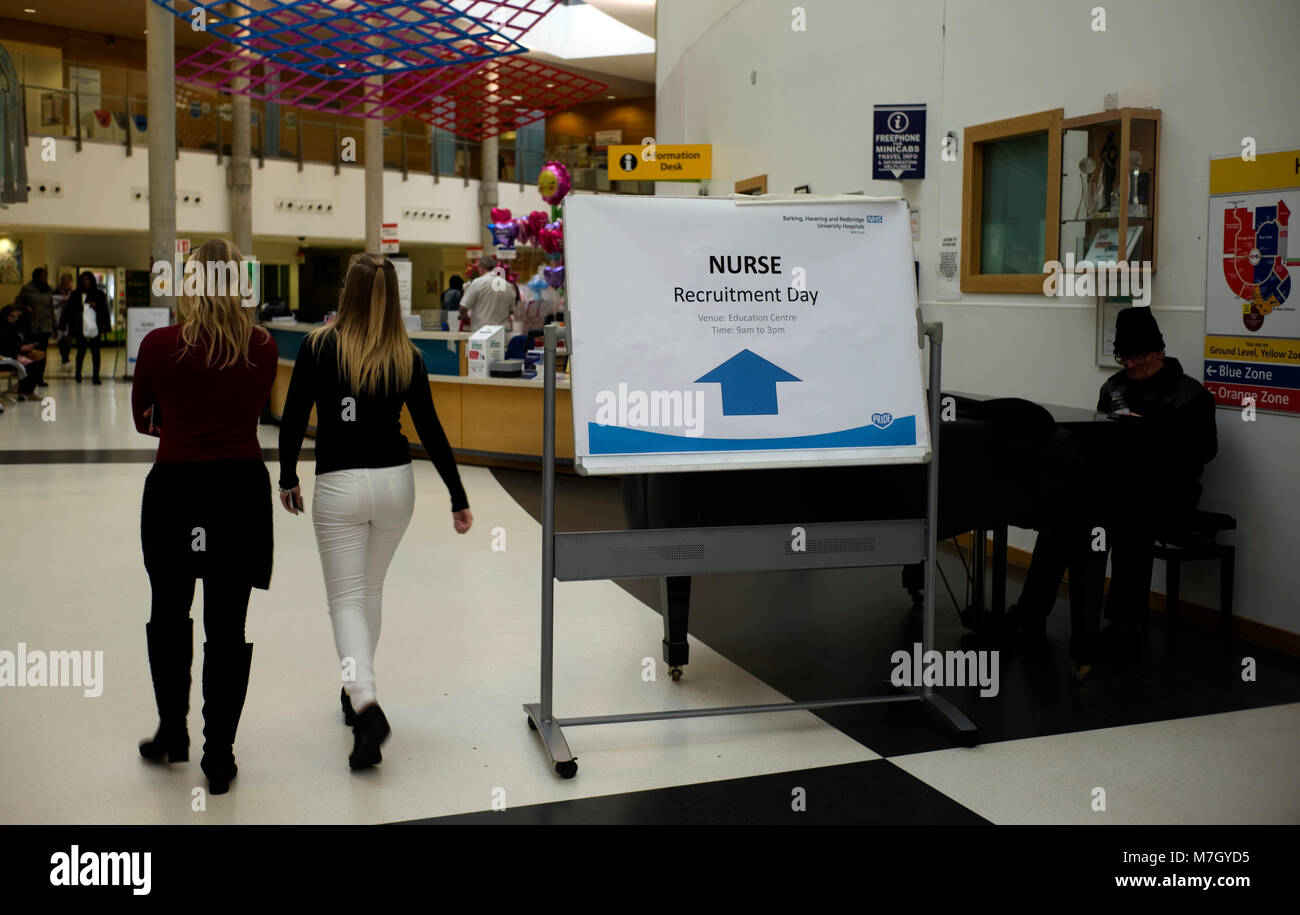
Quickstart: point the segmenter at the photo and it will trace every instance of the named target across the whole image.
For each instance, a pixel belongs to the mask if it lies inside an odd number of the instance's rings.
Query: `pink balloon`
[[[510,209],[500,208],[492,208],[491,213],[492,221],[498,224],[502,224],[511,220],[512,216]]]

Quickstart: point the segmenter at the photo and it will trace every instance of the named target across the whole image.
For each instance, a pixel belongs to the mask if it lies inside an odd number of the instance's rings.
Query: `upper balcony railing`
[[[84,141],[121,144],[128,153],[149,143],[145,71],[101,66],[85,67],[68,60],[18,54],[11,55],[22,81],[28,137],[63,136],[76,138],[78,151]],[[337,173],[341,168],[365,166],[364,119],[336,115],[250,99],[251,145],[254,160],[279,159],[332,165]],[[653,194],[653,182],[608,182],[603,152],[579,137],[565,137],[552,151],[528,145],[529,136],[510,132],[498,138],[498,181],[523,185],[535,183],[543,163],[555,159],[568,165],[577,190]],[[417,173],[468,180],[481,178],[481,145],[406,116],[384,123],[384,167]],[[230,155],[232,102],[229,94],[178,84],[176,88],[176,131],[178,150],[213,152],[219,159]]]

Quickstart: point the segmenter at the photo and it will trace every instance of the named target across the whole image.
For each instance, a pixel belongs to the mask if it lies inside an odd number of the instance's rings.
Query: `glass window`
[[[1041,274],[1045,263],[1048,160],[1048,134],[1044,132],[985,143],[983,151],[983,176],[981,222],[980,272],[987,274]]]

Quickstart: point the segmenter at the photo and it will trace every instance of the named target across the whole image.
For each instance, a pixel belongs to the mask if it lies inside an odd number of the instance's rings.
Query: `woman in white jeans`
[[[473,520],[448,441],[435,413],[423,360],[407,336],[401,317],[396,274],[390,261],[374,254],[362,254],[352,257],[334,322],[310,333],[299,349],[286,399],[279,438],[281,466],[280,493],[283,506],[294,515],[304,508],[295,467],[312,408],[316,407],[316,477],[312,516],[344,686],[340,696],[345,722],[354,728],[354,746],[348,762],[353,769],[367,768],[381,761],[380,747],[391,729],[377,701],[373,660],[380,630],[383,583],[391,560],[411,518],[414,505],[414,478],[408,443],[400,429],[400,409],[408,409],[422,443],[450,493],[454,530],[464,534]]]

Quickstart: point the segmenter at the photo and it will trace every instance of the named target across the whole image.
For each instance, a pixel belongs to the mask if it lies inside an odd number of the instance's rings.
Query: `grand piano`
[[[1077,408],[948,392],[943,398],[945,420],[938,431],[939,461],[938,540],[975,531],[972,563],[974,603],[962,612],[963,622],[972,629],[998,629],[1005,606],[1006,531],[1009,526],[1037,529],[1065,518],[1100,520],[1109,490],[1107,470],[1119,456],[1142,448],[1148,427],[1141,421]],[[925,517],[925,464],[624,475],[622,482],[623,509],[629,529],[882,520]],[[670,576],[660,580],[664,626],[663,657],[674,680],[689,661],[687,634],[690,613],[691,577]],[[1071,574],[1072,644],[1094,638],[1099,615],[1105,554],[1099,567],[1095,556],[1079,555],[1071,565],[1079,574]],[[983,606],[986,532],[994,536],[991,606]],[[904,567],[903,583],[917,600],[924,580],[919,567]]]

